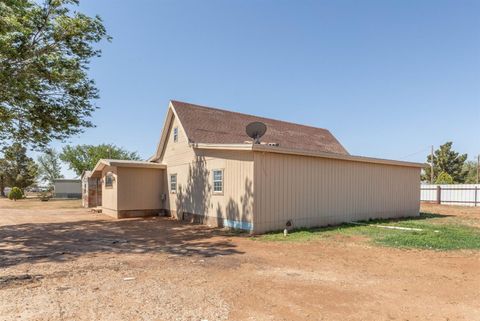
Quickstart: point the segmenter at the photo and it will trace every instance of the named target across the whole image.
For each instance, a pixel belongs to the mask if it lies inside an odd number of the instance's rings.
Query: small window
[[[170,177],[170,192],[172,193],[176,193],[177,191],[177,174],[171,174]]]
[[[213,192],[216,193],[223,193],[223,170],[213,170]]]
[[[112,188],[113,186],[113,173],[110,172],[106,174],[105,181],[105,187],[108,188]]]
[[[175,127],[173,130],[173,140],[175,143],[178,142],[178,127]]]

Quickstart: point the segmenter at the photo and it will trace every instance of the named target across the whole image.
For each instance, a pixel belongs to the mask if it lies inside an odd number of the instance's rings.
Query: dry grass
[[[56,200],[52,199],[44,202],[36,198],[29,198],[15,201],[4,198],[0,198],[0,209],[48,209],[52,210],[57,209],[72,209],[81,208],[81,200],[77,199],[69,200]]]

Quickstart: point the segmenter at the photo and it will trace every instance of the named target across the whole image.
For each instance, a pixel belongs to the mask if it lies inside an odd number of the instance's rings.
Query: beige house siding
[[[118,207],[117,198],[118,176],[116,167],[106,166],[102,171],[102,178],[101,183],[102,187],[102,212],[111,215],[115,215]],[[105,187],[105,177],[108,172],[113,172],[114,179],[112,187]]]
[[[166,209],[170,211],[173,216],[176,216],[175,210],[176,210],[175,206],[177,202],[177,195],[170,192],[170,174],[177,174],[177,188],[179,182],[186,181],[189,165],[194,158],[194,154],[193,149],[189,146],[187,138],[177,118],[173,117],[172,121],[168,125],[168,136],[167,136],[164,149],[162,153],[162,158],[158,161],[161,163],[167,165],[166,175],[163,180],[164,184],[163,188],[167,195]],[[176,126],[178,129],[178,142],[173,142],[173,130]]]
[[[420,168],[379,164],[282,154],[255,152],[254,183],[255,193],[254,214],[254,231],[260,233],[271,230],[283,229],[288,220],[292,220],[294,227],[318,226],[374,218],[386,218],[404,216],[414,216],[419,214]]]
[[[164,190],[164,174],[165,170],[161,169],[135,168],[111,166],[106,166],[102,171],[102,212],[116,218],[156,215],[165,207],[162,203],[162,194]],[[108,171],[113,173],[114,179],[112,187],[105,187],[105,178]]]
[[[188,145],[188,139],[185,134],[182,127],[177,118],[173,117],[172,121],[168,127],[168,135],[166,140],[166,144],[164,150],[162,154],[162,159],[161,163],[169,165],[173,164],[177,165],[184,164],[191,162],[194,156],[194,152],[192,148]],[[178,127],[178,141],[176,142],[173,141],[173,129]]]
[[[159,210],[164,208],[164,205],[162,201],[162,193],[164,193],[164,170],[157,169],[143,168],[117,167],[118,177],[118,210],[122,211],[141,210]]]
[[[206,216],[216,217],[220,226],[232,226],[247,230],[251,230],[253,226],[253,153],[249,152],[218,150],[195,150],[198,160],[203,161],[208,174],[208,182],[207,187],[206,200],[209,205]],[[223,193],[213,193],[213,170],[223,170]]]
[[[168,134],[160,163],[167,165],[165,184],[164,189],[168,195],[166,207],[175,218],[182,219],[190,219],[216,226],[233,226],[251,230],[253,218],[253,152],[248,153],[222,150],[205,150],[195,149],[190,146],[181,125],[174,117],[168,128]],[[213,177],[212,170],[223,169],[224,181],[223,193],[219,194],[213,193]],[[177,175],[177,193],[171,193],[170,188],[170,177],[173,173]],[[178,142],[173,142],[173,131],[175,127],[179,127]]]

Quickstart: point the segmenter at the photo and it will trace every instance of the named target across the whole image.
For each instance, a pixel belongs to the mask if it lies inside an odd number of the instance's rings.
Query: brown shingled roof
[[[197,105],[176,101],[171,101],[177,115],[186,132],[187,136],[192,143],[219,144],[241,144],[247,141],[251,141],[251,138],[246,135],[245,130],[246,125],[254,121],[259,121],[267,124],[267,132],[261,139],[262,142],[269,143],[278,143],[280,147],[309,151],[317,151],[348,155],[347,151],[339,142],[328,130],[250,115]]]

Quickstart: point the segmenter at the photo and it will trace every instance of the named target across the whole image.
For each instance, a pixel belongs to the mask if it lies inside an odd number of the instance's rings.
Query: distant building
[[[80,199],[82,197],[81,180],[79,179],[54,179],[54,198],[76,198]]]

